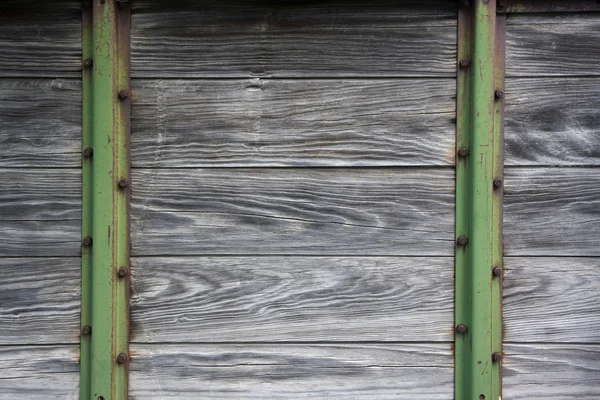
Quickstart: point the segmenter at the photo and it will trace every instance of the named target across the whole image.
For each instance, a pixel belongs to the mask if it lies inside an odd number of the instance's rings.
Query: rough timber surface
[[[133,358],[130,385],[131,394],[136,398],[187,399],[349,399],[369,399],[378,400],[415,399],[415,392],[427,399],[449,400],[453,398],[452,382],[453,378],[452,357],[449,344],[415,344],[297,345],[287,344],[202,346],[183,344],[179,345],[132,345]]]
[[[408,80],[322,80],[286,80],[247,79],[243,80],[134,80],[134,103],[132,119],[133,167],[180,168],[222,166],[236,167],[263,166],[396,166],[453,165],[455,136],[455,83],[454,79]]]
[[[78,168],[81,164],[81,81],[54,79],[0,79],[0,167],[69,167]]]
[[[28,0],[24,1],[4,0],[0,4],[0,77],[68,77],[81,78],[81,1],[74,0],[42,1]]]
[[[509,342],[529,342],[600,343],[600,291],[600,258],[578,257],[543,257],[521,258],[506,257],[505,261],[505,271],[503,301],[504,339]]]
[[[600,166],[600,115],[597,111],[600,107],[600,78],[580,77],[574,78],[553,77],[506,79],[505,127],[505,165],[552,166]]]
[[[54,346],[0,346],[0,400],[36,400],[40,399],[47,400],[61,399],[68,400],[79,400],[79,346]]]
[[[559,13],[543,15],[538,14],[512,15],[507,16],[506,39],[506,77],[566,76],[600,76],[600,20],[597,13]]]
[[[453,196],[453,169],[307,169],[192,169],[188,170],[142,169],[133,170],[132,180],[135,188],[132,198],[132,235],[133,255],[277,254],[330,255],[452,255],[454,239]]]
[[[503,360],[503,400],[597,400],[600,396],[600,345],[560,344],[504,344],[505,356]]]
[[[132,76],[168,78],[265,76],[274,77],[408,76],[437,76],[454,77],[456,66],[456,3],[448,0],[438,0],[399,2],[390,1],[362,2],[355,1],[347,2],[337,1],[322,3],[310,1],[273,3],[260,0],[240,1],[175,2],[162,0],[136,2],[132,18]]]
[[[0,276],[4,277],[0,282],[0,345],[17,344],[30,344],[79,343],[80,291],[80,273],[81,261],[79,257],[65,258],[52,258],[48,257],[24,258],[0,258]]]
[[[506,256],[600,256],[600,226],[597,219],[600,214],[600,175],[597,168],[520,168],[505,168],[504,243]]]
[[[452,258],[339,257],[145,257],[134,259],[132,268],[135,284],[135,293],[132,300],[133,341],[141,343],[156,342],[181,342],[352,341],[452,341],[453,279]]]

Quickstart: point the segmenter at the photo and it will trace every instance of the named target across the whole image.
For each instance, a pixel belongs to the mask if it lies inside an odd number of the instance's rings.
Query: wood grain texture
[[[80,277],[81,259],[76,257],[70,258],[45,258],[0,258],[0,274],[3,278],[0,282],[0,345],[14,344],[79,343],[80,294]]]
[[[563,400],[597,400],[600,396],[600,345],[552,344],[504,344],[505,357],[503,361],[503,400],[546,400],[550,399]]]
[[[505,165],[527,165],[536,166],[569,165],[598,166],[600,162],[600,117],[598,113],[600,106],[600,78],[525,78],[521,79],[507,79],[506,84],[505,125]]]
[[[132,76],[137,77],[235,77],[262,76],[290,77],[365,76],[455,76],[456,62],[456,4],[447,0],[412,1],[399,3],[391,1],[361,2],[347,2],[337,1],[322,3],[307,1],[288,3],[253,1],[207,1],[200,3],[189,1],[173,3],[166,0],[137,2],[132,17]]]
[[[453,318],[453,258],[323,257],[174,257],[170,258],[151,257],[133,259],[134,294],[132,301],[133,342],[187,342],[346,341],[451,341]]]
[[[505,340],[511,342],[591,342],[600,343],[600,291],[600,258],[575,258],[557,257],[513,258],[505,258],[505,274],[503,300],[503,312]]]
[[[29,0],[21,2],[13,0],[2,1],[0,5],[0,77],[71,77],[80,78],[81,71],[81,1],[63,0],[44,2]]]
[[[453,398],[453,378],[452,357],[448,344],[426,345],[290,345],[238,345],[216,346],[174,345],[132,345],[130,393],[136,398],[189,399],[341,399],[414,399],[416,395],[420,398],[449,400]]]
[[[600,256],[600,229],[597,222],[600,214],[600,175],[597,168],[506,168],[505,173],[504,238],[505,255],[510,256]]]
[[[247,80],[134,80],[135,97],[132,120],[132,138],[133,166],[140,167],[277,166],[334,166],[453,165],[455,137],[455,96],[456,84],[454,80],[274,80],[251,79]]]
[[[265,254],[342,255],[452,255],[454,239],[454,185],[452,169],[243,169],[133,170],[132,223],[133,255]]]
[[[1,169],[2,182],[0,189],[0,257],[45,256],[78,256],[80,252],[81,230],[81,171],[77,169],[33,169]]]
[[[595,13],[581,14],[509,15],[507,19],[506,40],[506,73],[507,77],[542,76],[600,76],[600,20]]]
[[[75,400],[79,398],[79,346],[0,346],[0,400],[56,399]]]
[[[79,167],[81,163],[81,81],[54,79],[0,79],[0,167]]]

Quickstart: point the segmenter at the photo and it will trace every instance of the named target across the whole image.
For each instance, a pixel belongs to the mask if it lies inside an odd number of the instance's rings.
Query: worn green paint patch
[[[455,341],[455,399],[499,399],[501,394],[500,364],[497,355],[501,354],[500,280],[491,271],[502,263],[501,229],[502,189],[494,186],[494,181],[502,180],[502,99],[496,96],[498,77],[503,77],[503,49],[497,43],[496,2],[478,0],[459,10],[457,95],[457,145],[456,182],[456,234],[457,238],[455,258],[455,323],[457,327]]]
[[[83,176],[83,201],[82,230],[84,238],[91,238],[91,245],[86,242],[82,252],[82,326],[80,399],[127,399],[127,387],[129,316],[128,298],[129,288],[129,273],[119,277],[119,268],[129,269],[129,228],[128,213],[129,191],[129,98],[118,93],[129,90],[129,6],[120,4],[113,0],[95,0],[85,5],[83,11]]]

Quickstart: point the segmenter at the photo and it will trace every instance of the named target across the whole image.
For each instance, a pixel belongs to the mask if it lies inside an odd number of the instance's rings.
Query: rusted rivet
[[[82,328],[81,333],[82,335],[86,336],[91,334],[91,327],[90,325],[86,325]]]
[[[492,355],[492,360],[495,362],[500,362],[502,360],[502,356],[501,353],[497,352],[494,352]]]
[[[469,65],[469,60],[465,58],[460,60],[459,65],[460,67],[465,68]]]
[[[129,95],[128,91],[126,90],[122,90],[118,92],[118,97],[121,99],[126,99]]]
[[[83,65],[85,68],[89,68],[93,66],[93,60],[91,59],[86,59],[83,61]]]
[[[498,267],[494,267],[492,271],[494,276],[497,277],[501,277],[502,275],[502,268]]]
[[[87,148],[83,150],[83,156],[87,158],[91,157],[93,155],[93,151],[92,148]]]
[[[126,179],[120,179],[118,183],[119,187],[122,188],[126,188],[129,184],[128,180]]]
[[[127,354],[123,353],[120,353],[117,358],[117,362],[121,364],[122,364],[128,361],[128,357]]]
[[[466,236],[461,236],[457,238],[457,244],[459,245],[463,245],[463,246],[467,244],[468,240]]]
[[[460,324],[456,326],[456,332],[460,334],[463,334],[467,332],[467,328],[464,324]]]
[[[88,247],[92,245],[92,238],[88,236],[89,237],[85,237],[82,241],[82,243],[84,247]]]
[[[501,89],[496,89],[494,93],[495,97],[498,99],[502,99],[504,96],[504,91]]]
[[[493,180],[493,184],[494,188],[500,188],[502,187],[502,183],[503,183],[501,179],[499,178],[497,178]]]
[[[458,150],[458,154],[460,157],[464,157],[468,155],[468,149],[465,147],[463,147]]]
[[[125,267],[120,267],[118,271],[118,276],[121,278],[123,278],[127,276],[129,272],[127,268]]]

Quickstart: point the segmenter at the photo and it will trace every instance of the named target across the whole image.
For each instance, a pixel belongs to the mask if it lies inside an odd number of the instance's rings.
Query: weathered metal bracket
[[[81,352],[80,371],[80,400],[119,400],[127,398],[129,319],[129,215],[128,211],[130,179],[129,174],[130,94],[129,48],[130,6],[126,1],[106,0],[83,0],[83,57],[82,70],[83,92],[82,234]]]
[[[505,16],[496,14],[496,0],[474,0],[460,2],[458,18],[457,129],[456,184],[455,321],[455,399],[500,399],[501,392],[502,328],[501,316],[502,264],[503,141],[504,71],[504,46]]]

